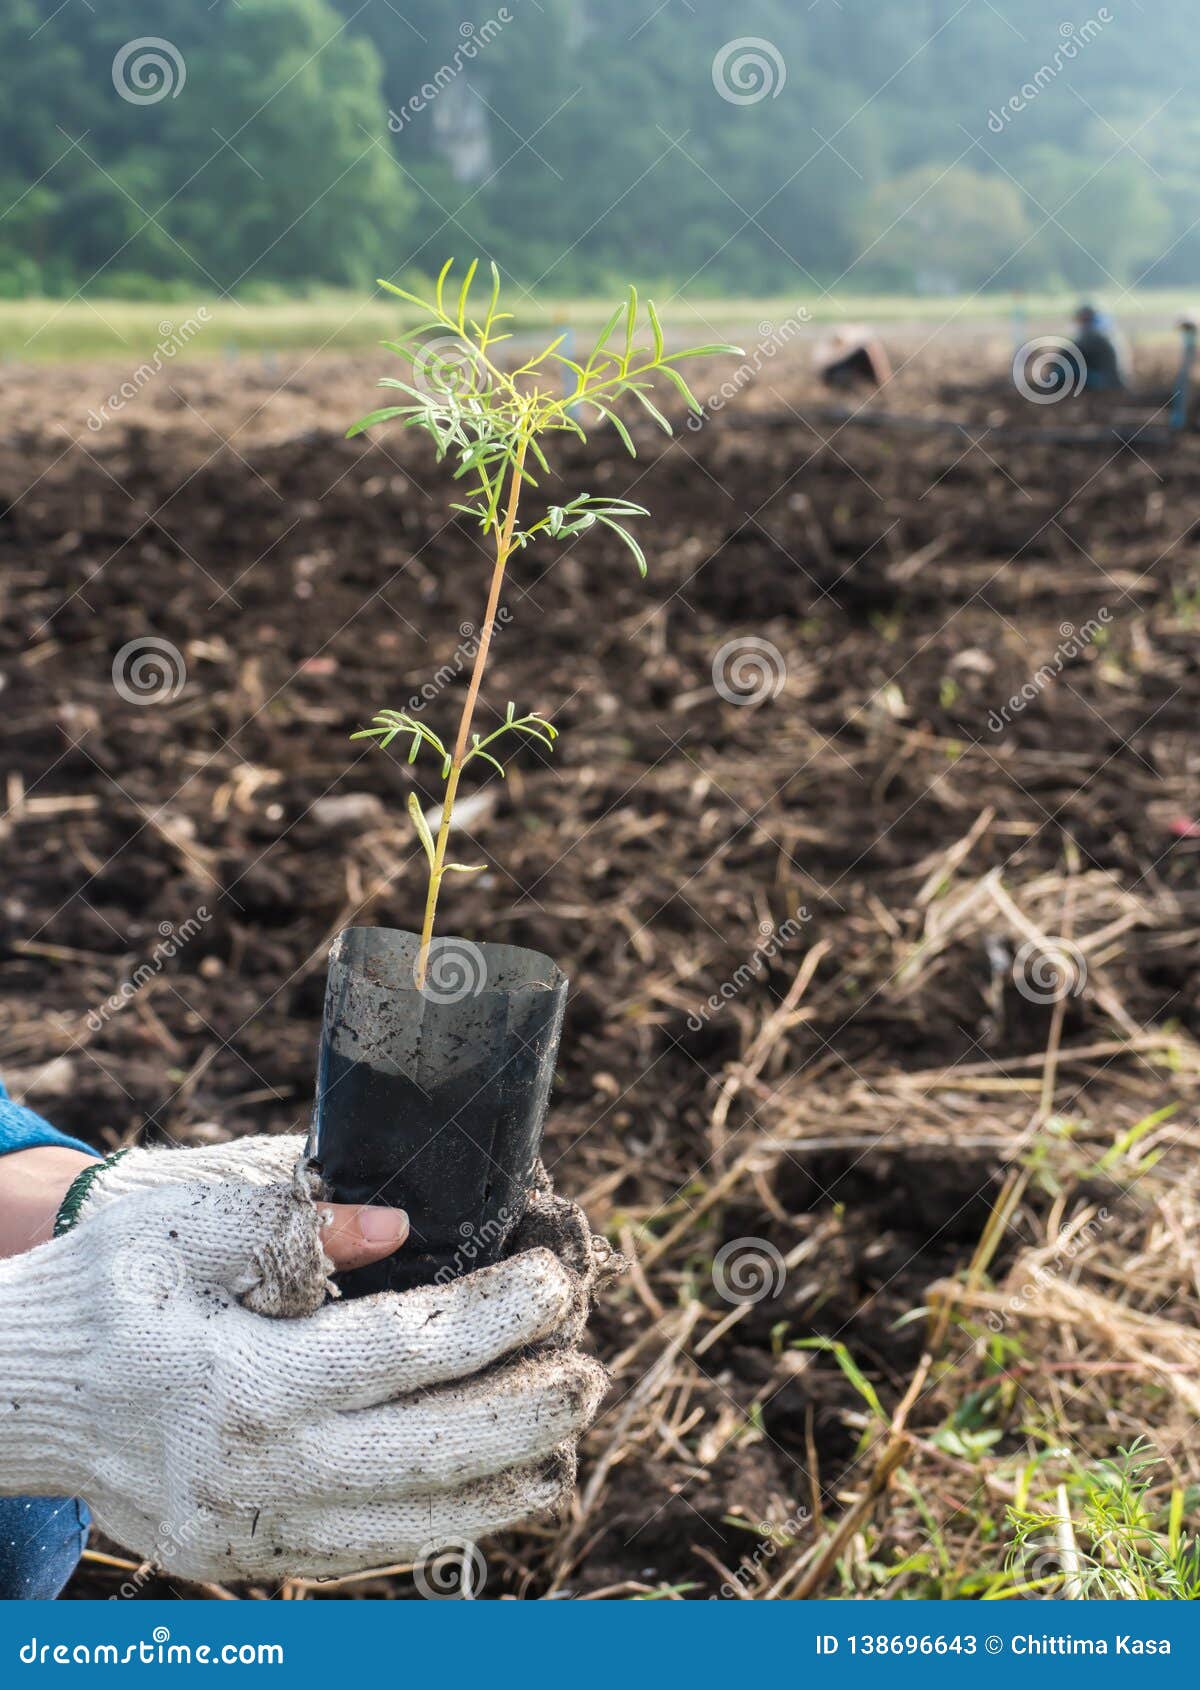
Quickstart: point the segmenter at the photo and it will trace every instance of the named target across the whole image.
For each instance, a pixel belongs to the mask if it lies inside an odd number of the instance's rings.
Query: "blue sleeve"
[[[43,1146],[52,1146],[80,1151],[95,1156],[101,1154],[92,1147],[61,1133],[35,1112],[11,1101],[2,1081],[0,1081],[0,1156],[10,1152]]]

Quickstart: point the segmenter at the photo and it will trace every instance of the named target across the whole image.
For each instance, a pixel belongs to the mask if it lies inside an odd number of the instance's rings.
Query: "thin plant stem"
[[[458,299],[452,305],[445,293],[455,260],[443,264],[430,300],[382,279],[379,285],[419,310],[420,320],[386,345],[411,365],[411,380],[383,378],[381,384],[396,390],[400,402],[372,410],[349,429],[351,437],[392,419],[430,435],[439,460],[457,459],[456,481],[467,477],[466,502],[452,505],[495,542],[495,557],[483,625],[452,751],[433,728],[408,710],[383,709],[351,738],[375,740],[385,752],[400,735],[408,739],[410,764],[424,748],[439,758],[444,794],[436,840],[413,790],[407,807],[430,870],[413,980],[424,990],[441,885],[447,873],[479,873],[483,866],[446,862],[453,815],[463,773],[477,756],[505,774],[494,748],[503,739],[533,738],[552,748],[558,729],[536,710],[519,715],[511,701],[504,721],[490,734],[472,733],[508,559],[535,539],[568,542],[588,531],[616,536],[632,555],[642,577],[648,570],[646,556],[627,523],[650,512],[628,499],[580,491],[523,529],[517,523],[523,486],[537,487],[539,472],[552,473],[539,440],[566,433],[586,444],[582,415],[613,426],[630,456],[637,456],[635,440],[616,408],[621,399],[640,406],[668,436],[672,423],[646,395],[658,377],[699,416],[704,410],[677,366],[688,358],[741,352],[729,344],[695,346],[669,352],[653,302],[644,302],[651,346],[638,345],[638,292],[632,285],[581,362],[557,349],[570,338],[566,330],[514,370],[503,369],[492,354],[493,347],[511,336],[502,326],[512,315],[499,310],[501,275],[492,263],[490,297],[482,316],[472,314],[470,296],[479,261],[455,278]],[[553,372],[553,392],[538,386],[544,370]]]
[[[522,434],[515,453],[504,522],[496,531],[496,555],[479,643],[461,716],[443,801],[441,818],[431,868],[414,983],[419,991],[424,987],[428,965],[428,956],[445,863],[454,806],[463,766],[471,745],[471,729],[492,638],[506,566],[511,554],[529,436]]]

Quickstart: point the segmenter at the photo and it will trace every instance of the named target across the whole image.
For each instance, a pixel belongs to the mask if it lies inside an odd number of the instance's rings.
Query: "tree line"
[[[752,0],[736,9],[715,0],[379,0],[136,0],[7,0],[1,20],[0,293],[154,297],[199,292],[254,294],[367,285],[376,274],[429,274],[449,252],[489,254],[520,285],[562,295],[609,290],[617,275],[708,293],[1055,286],[1089,288],[1187,282],[1200,259],[1193,163],[1198,125],[1184,0],[1135,9],[1095,6],[1064,22],[1040,0],[815,0]]]

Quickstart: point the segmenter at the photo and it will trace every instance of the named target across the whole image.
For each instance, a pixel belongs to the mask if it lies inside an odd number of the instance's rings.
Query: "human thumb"
[[[319,1206],[320,1236],[325,1253],[337,1270],[342,1271],[372,1263],[390,1254],[402,1245],[409,1234],[409,1219],[404,1210],[379,1206],[362,1206],[324,1203]]]

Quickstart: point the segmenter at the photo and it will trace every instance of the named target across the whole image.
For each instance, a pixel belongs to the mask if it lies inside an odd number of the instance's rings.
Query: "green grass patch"
[[[173,336],[186,340],[187,358],[215,358],[235,353],[354,352],[373,347],[416,314],[382,294],[367,299],[349,292],[270,303],[196,297],[193,301],[148,302],[105,299],[0,299],[0,357],[18,363],[140,362]],[[749,348],[792,319],[816,324],[863,319],[882,325],[1010,328],[1013,316],[1013,300],[997,295],[939,297],[835,295],[762,298],[670,298],[670,288],[659,290],[683,342],[717,329]],[[611,309],[602,299],[529,301],[518,296],[513,327],[517,333],[565,326],[595,331]],[[1154,339],[1167,334],[1192,301],[1183,293],[1142,292],[1122,300],[1100,298],[1115,309],[1123,328]],[[1058,293],[1029,296],[1021,303],[1029,334],[1067,330],[1076,297]]]

